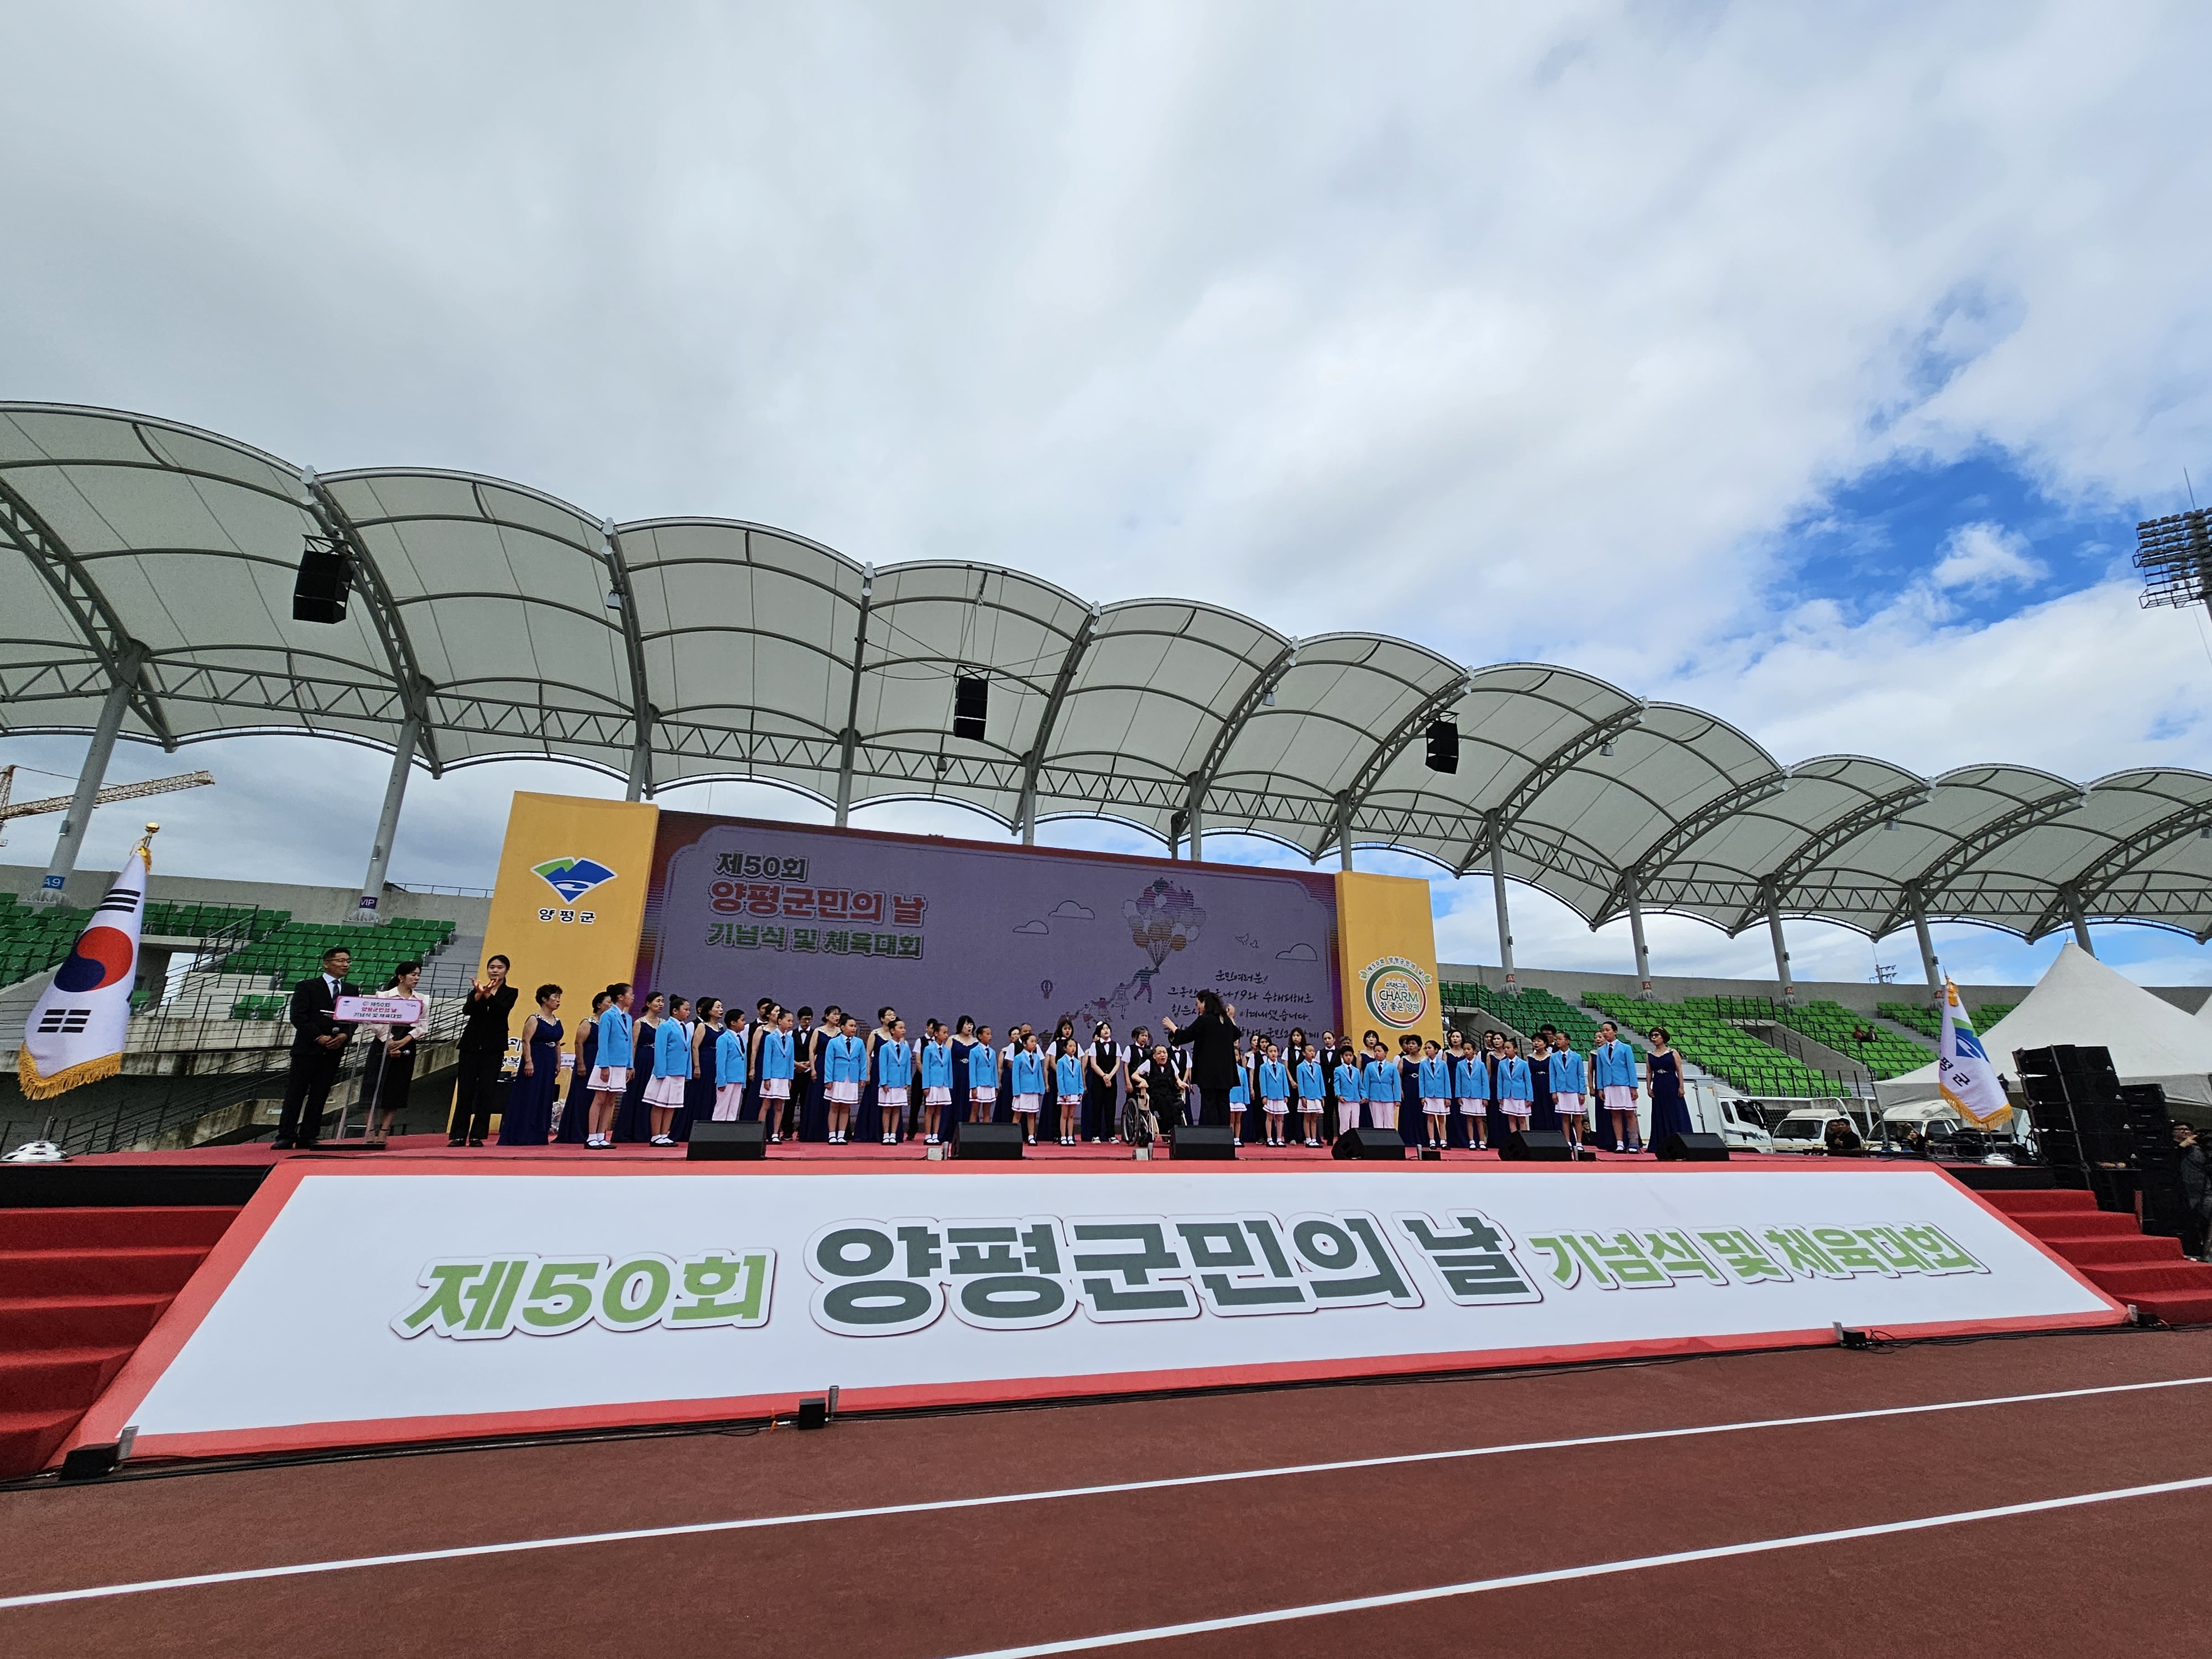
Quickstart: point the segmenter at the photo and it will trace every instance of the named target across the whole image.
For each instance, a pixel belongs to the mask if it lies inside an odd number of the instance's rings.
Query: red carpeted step
[[[2212,1324],[2212,1287],[2198,1293],[2155,1292],[2131,1298],[2142,1314],[2173,1326]]]
[[[2107,1266],[2083,1264],[2082,1274],[2117,1299],[2140,1301],[2143,1296],[2165,1292],[2212,1295],[2212,1267],[2184,1260],[2167,1262]]]
[[[2082,1189],[2046,1188],[2008,1191],[1990,1191],[1980,1194],[1994,1207],[2005,1213],[2016,1216],[2053,1212],[2094,1211],[2097,1207],[2094,1194]]]
[[[133,1351],[132,1346],[52,1347],[14,1353],[0,1353],[0,1398],[16,1409],[29,1411],[73,1409],[82,1413],[110,1382]]]
[[[173,1297],[168,1293],[116,1293],[101,1295],[0,1296],[0,1352],[19,1352],[45,1347],[133,1345],[142,1340]]]
[[[142,1248],[64,1249],[0,1251],[0,1285],[38,1294],[171,1292],[179,1289],[209,1252],[200,1246],[155,1246]]]
[[[0,1412],[0,1479],[14,1479],[34,1474],[46,1464],[82,1414],[83,1407],[64,1410]]]
[[[2078,1266],[2185,1261],[2178,1239],[2140,1235],[2131,1236],[2101,1236],[2045,1242],[2066,1260]]]
[[[218,1241],[239,1212],[235,1206],[177,1206],[63,1207],[0,1209],[0,1251],[51,1249],[85,1249],[123,1247],[189,1246],[205,1250]]]
[[[2024,1231],[2056,1246],[2058,1241],[2097,1237],[2131,1237],[2139,1233],[2136,1219],[2132,1214],[2090,1209],[2078,1212],[2019,1214],[2009,1218]]]

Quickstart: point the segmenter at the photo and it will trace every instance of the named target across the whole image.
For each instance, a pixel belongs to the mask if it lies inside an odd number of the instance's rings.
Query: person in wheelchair
[[[1130,1073],[1130,1085],[1121,1114],[1120,1131],[1122,1139],[1131,1146],[1150,1146],[1158,1136],[1158,1123],[1151,1103],[1146,1074],[1141,1067]]]

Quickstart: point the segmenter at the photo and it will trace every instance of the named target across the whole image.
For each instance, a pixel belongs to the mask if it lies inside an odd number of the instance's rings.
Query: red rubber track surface
[[[0,1650],[25,1654],[617,1654],[921,1659],[2211,1475],[2210,1385],[368,1568],[0,1611]],[[2126,1333],[1855,1352],[1821,1350],[1395,1386],[1345,1386],[833,1425],[827,1431],[536,1446],[0,1494],[0,1595],[390,1553],[589,1533],[2209,1376],[2212,1333]],[[1155,1641],[1121,1650],[1176,1659],[1192,1655],[1775,1654],[2182,1652],[2197,1635],[2186,1595],[2212,1524],[2212,1491],[2200,1491]]]

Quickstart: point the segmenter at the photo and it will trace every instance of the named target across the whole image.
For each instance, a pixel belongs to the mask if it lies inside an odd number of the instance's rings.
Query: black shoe
[[[481,1148],[485,1143],[481,1139],[471,1139],[466,1144],[470,1148]]]
[[[287,1151],[294,1149],[295,1143],[288,1140],[276,1140],[271,1143],[271,1151]]]
[[[448,1146],[453,1148],[461,1148],[466,1144],[464,1139],[458,1138],[449,1139]]]

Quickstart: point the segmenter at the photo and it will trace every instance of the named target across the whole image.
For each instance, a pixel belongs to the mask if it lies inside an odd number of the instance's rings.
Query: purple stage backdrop
[[[718,996],[735,1008],[769,995],[790,1006],[841,1005],[872,1025],[877,1006],[896,1005],[918,1039],[924,1019],[970,1014],[1003,1032],[1018,1020],[1048,1031],[1066,1014],[1085,1038],[1102,1018],[1124,1039],[1134,1023],[1158,1030],[1164,1012],[1186,1022],[1197,989],[1218,989],[1249,1031],[1318,1030],[1338,1024],[1334,883],[1332,876],[721,818],[662,811],[635,978],[641,988]]]

